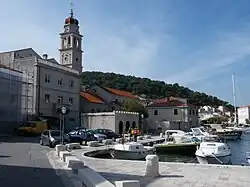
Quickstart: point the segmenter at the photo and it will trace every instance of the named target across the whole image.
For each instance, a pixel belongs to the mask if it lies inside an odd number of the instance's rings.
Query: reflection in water
[[[231,141],[229,141],[227,142],[230,147],[232,151],[232,154],[231,161],[233,165],[240,165],[244,163],[245,164],[247,163],[246,158],[246,152],[250,152],[250,134],[243,134],[241,138],[241,140]],[[172,155],[163,154],[159,154],[159,158],[161,162],[180,162],[193,163],[197,163],[197,161],[195,157],[190,156]]]

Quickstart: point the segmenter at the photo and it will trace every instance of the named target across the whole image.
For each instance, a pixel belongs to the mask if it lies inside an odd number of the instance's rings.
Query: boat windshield
[[[200,142],[200,141],[197,137],[193,137],[191,138],[192,142]]]
[[[205,137],[201,140],[204,142],[220,142],[220,141],[218,137]]]
[[[192,130],[195,135],[201,135],[202,134],[201,129],[197,128],[193,128]]]

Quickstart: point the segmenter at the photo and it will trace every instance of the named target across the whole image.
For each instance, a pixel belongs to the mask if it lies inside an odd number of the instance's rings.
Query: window
[[[69,100],[68,100],[70,104],[73,104],[73,98],[71,97],[69,97]]]
[[[195,115],[195,110],[192,110],[192,114]]]
[[[45,75],[45,81],[46,83],[50,83],[50,75],[46,74]]]
[[[57,103],[59,104],[63,104],[63,97],[62,96],[58,96],[57,99]]]
[[[69,87],[70,85],[70,88],[73,88],[74,84],[74,81],[71,80],[70,83]]]
[[[189,110],[189,115],[193,114],[192,113],[192,110]]]
[[[196,114],[198,117],[198,110],[196,110]]]
[[[50,102],[50,95],[49,94],[45,94],[45,102],[48,103]]]
[[[154,115],[158,115],[158,110],[154,110]]]
[[[178,115],[178,109],[174,109],[174,115]]]
[[[58,85],[62,85],[63,80],[61,79],[58,80]]]

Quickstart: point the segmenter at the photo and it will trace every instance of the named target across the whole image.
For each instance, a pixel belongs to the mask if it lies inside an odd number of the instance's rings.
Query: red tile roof
[[[80,92],[81,97],[82,97],[88,101],[93,103],[104,104],[104,100],[98,96],[91,94],[93,93],[85,92]]]
[[[179,100],[177,100],[166,98],[162,98],[164,99],[158,99],[149,104],[147,107],[182,107],[193,106],[195,105],[188,104]]]
[[[112,88],[105,87],[106,90],[115,95],[126,97],[132,98],[133,99],[137,99],[138,97],[130,92],[120,90]]]

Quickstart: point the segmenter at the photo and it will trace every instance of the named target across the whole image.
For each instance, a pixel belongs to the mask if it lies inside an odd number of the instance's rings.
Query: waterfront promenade
[[[139,180],[141,184],[141,187],[154,187],[158,186],[165,187],[250,187],[250,179],[249,175],[250,171],[250,167],[246,166],[233,166],[211,165],[190,164],[178,163],[160,162],[159,166],[161,177],[153,178],[144,177],[145,173],[146,167],[145,161],[133,161],[123,160],[103,159],[87,157],[82,154],[86,152],[104,148],[102,147],[98,148],[86,148],[82,150],[75,150],[70,153],[75,155],[83,161],[86,165],[94,170],[113,183],[120,180]]]

